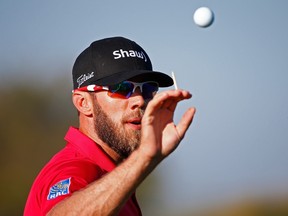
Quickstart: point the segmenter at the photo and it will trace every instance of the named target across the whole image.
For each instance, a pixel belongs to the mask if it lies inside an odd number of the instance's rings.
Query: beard
[[[94,99],[94,113],[95,117],[94,126],[94,130],[100,139],[104,142],[124,159],[126,158],[139,146],[141,137],[141,130],[132,130],[126,131],[124,125],[125,121],[132,117],[142,117],[144,113],[144,109],[139,109],[136,113],[124,115],[121,120],[117,123],[115,122],[106,114],[97,101],[97,99]]]

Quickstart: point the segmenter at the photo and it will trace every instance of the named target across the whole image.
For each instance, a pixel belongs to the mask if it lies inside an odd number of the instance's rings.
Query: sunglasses
[[[145,100],[148,99],[152,99],[155,95],[157,92],[159,88],[159,84],[157,82],[151,81],[143,82],[139,83],[130,81],[123,81],[123,82],[113,85],[108,86],[104,86],[90,85],[76,89],[76,90],[83,91],[88,91],[93,92],[102,90],[106,90],[108,91],[108,95],[113,98],[122,98],[126,99],[130,97],[135,91],[137,87],[139,87],[142,94],[142,96]]]

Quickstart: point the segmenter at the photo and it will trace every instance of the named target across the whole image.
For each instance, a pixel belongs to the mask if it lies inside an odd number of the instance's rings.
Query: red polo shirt
[[[64,149],[63,149],[55,155],[41,171],[34,182],[30,191],[26,204],[24,212],[24,216],[35,216],[46,215],[53,206],[62,200],[72,195],[72,193],[85,187],[92,182],[100,178],[106,173],[112,171],[116,166],[107,154],[102,149],[99,145],[75,128],[70,127],[65,137],[67,144]],[[135,194],[133,194],[120,211],[119,216],[129,216],[142,215],[136,199]]]

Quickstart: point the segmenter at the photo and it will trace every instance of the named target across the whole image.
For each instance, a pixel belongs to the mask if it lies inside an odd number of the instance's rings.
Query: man
[[[72,98],[74,104],[78,111],[79,119],[79,128],[71,127],[67,133],[65,139],[67,143],[66,147],[55,155],[39,174],[32,187],[27,201],[24,213],[25,216],[42,215],[120,215],[124,216],[141,215],[141,211],[135,197],[135,190],[140,184],[161,161],[176,149],[190,125],[196,109],[191,108],[186,111],[178,125],[174,125],[173,118],[174,112],[178,102],[191,98],[191,94],[183,90],[170,90],[157,94],[158,87],[167,87],[173,85],[171,77],[163,73],[153,71],[151,62],[146,52],[137,43],[122,37],[115,37],[100,40],[94,42],[77,57],[73,69],[73,83],[74,87]]]

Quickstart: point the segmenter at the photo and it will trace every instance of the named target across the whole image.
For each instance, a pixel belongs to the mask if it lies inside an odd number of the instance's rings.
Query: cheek
[[[121,122],[123,117],[123,112],[120,111],[120,109],[112,109],[108,112],[106,112],[109,117],[113,122],[117,124]]]
[[[121,99],[117,99],[111,98],[110,97],[102,103],[101,106],[102,108],[107,115],[113,122],[117,124],[121,122],[125,113],[127,106],[126,100]]]

